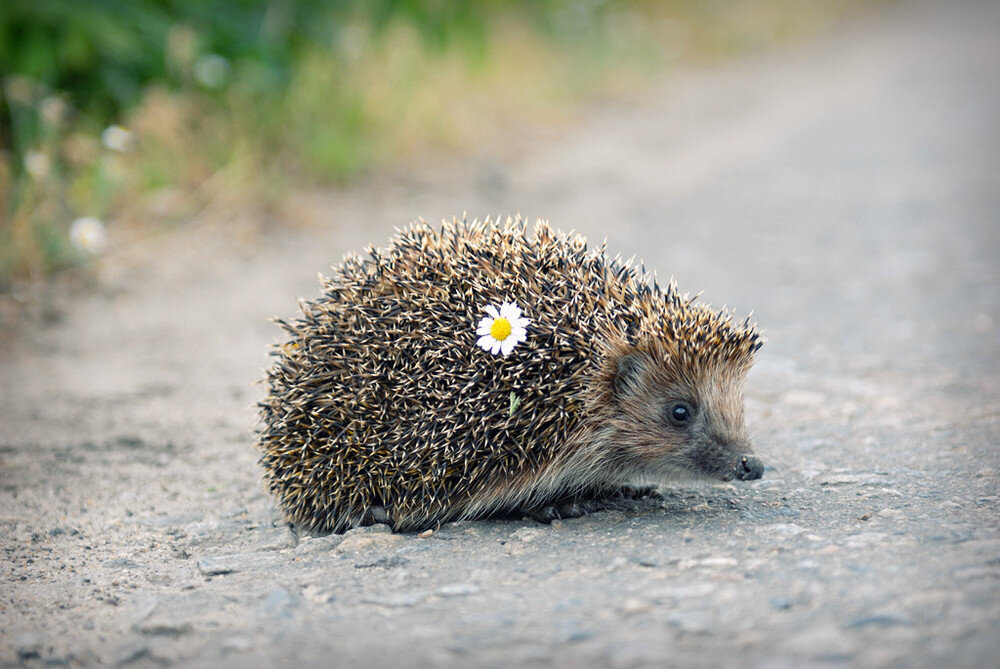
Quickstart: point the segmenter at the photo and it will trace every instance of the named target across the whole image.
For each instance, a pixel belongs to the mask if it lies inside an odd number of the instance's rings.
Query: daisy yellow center
[[[503,341],[512,333],[512,327],[510,321],[506,318],[501,317],[494,320],[490,329],[490,333],[493,338],[498,341]]]

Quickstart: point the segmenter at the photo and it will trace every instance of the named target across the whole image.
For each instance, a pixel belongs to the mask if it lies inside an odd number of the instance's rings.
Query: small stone
[[[249,562],[253,560],[255,554],[231,554],[215,557],[203,558],[198,561],[197,566],[202,575],[207,576],[221,575],[238,572],[242,569],[246,568]]]
[[[793,523],[775,523],[767,525],[761,526],[757,528],[757,532],[759,533],[781,537],[793,537],[806,532],[807,529]]]
[[[378,534],[367,533],[359,534],[352,533],[345,536],[344,538],[334,550],[338,553],[357,553],[368,549],[388,547],[406,541],[402,535],[382,533]]]
[[[990,467],[983,467],[974,473],[974,478],[992,478],[997,476],[997,469]]]
[[[40,657],[41,652],[43,648],[43,642],[42,637],[38,634],[30,632],[25,632],[17,636],[14,640],[14,644],[15,651],[19,660],[23,661]]]
[[[478,593],[480,589],[478,586],[466,583],[458,583],[439,587],[434,593],[440,596],[449,597],[465,596]]]
[[[654,568],[660,566],[660,562],[654,558],[646,557],[641,558],[635,557],[631,558],[631,562],[639,566],[649,568]]]
[[[416,536],[419,538],[428,538],[434,535],[435,531],[432,527],[432,529],[428,529],[421,532]]]
[[[510,535],[512,539],[527,543],[530,542],[543,535],[543,531],[535,528],[522,528],[517,530]]]

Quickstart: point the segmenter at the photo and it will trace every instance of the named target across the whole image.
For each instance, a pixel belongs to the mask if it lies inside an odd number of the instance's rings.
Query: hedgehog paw
[[[363,527],[370,526],[376,524],[386,524],[393,528],[393,522],[386,509],[380,506],[374,506],[368,508],[362,517],[359,525]]]
[[[569,500],[557,504],[526,510],[525,515],[539,523],[548,524],[554,520],[578,518],[597,511],[603,510],[605,506],[595,501]]]
[[[662,495],[659,491],[659,487],[655,485],[638,486],[624,485],[618,491],[618,496],[625,499],[637,500],[647,498],[664,500]]]

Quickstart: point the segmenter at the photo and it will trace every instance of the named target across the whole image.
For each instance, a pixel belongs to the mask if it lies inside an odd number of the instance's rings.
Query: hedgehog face
[[[752,447],[744,425],[743,392],[746,367],[721,362],[707,368],[699,368],[696,374],[688,374],[672,365],[669,359],[660,359],[646,352],[633,351],[618,358],[615,373],[611,381],[611,393],[617,413],[610,418],[614,433],[611,439],[617,465],[624,471],[639,471],[644,478],[688,478],[722,480],[753,480],[761,477],[764,467],[752,454]]]

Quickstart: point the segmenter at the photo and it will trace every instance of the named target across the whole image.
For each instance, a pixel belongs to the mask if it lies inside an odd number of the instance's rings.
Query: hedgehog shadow
[[[446,534],[449,530],[477,524],[520,524],[532,522],[540,526],[550,525],[554,522],[568,522],[588,521],[593,524],[603,523],[614,524],[630,519],[640,520],[657,516],[671,516],[680,517],[694,513],[701,515],[713,516],[742,507],[737,500],[726,498],[710,487],[696,488],[664,488],[651,486],[646,488],[626,488],[613,495],[592,500],[572,499],[528,512],[518,509],[497,511],[472,518],[449,520],[421,530],[401,530],[399,534],[416,535],[428,532],[435,534]],[[390,523],[367,517],[357,527],[344,529],[338,532],[317,530],[290,524],[298,534],[314,537],[337,536],[349,531],[383,525],[395,533]]]

